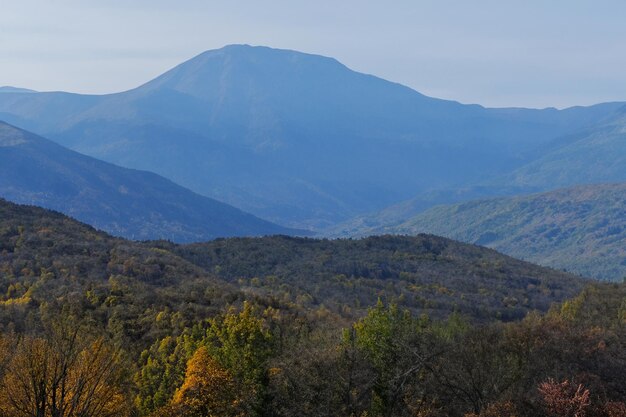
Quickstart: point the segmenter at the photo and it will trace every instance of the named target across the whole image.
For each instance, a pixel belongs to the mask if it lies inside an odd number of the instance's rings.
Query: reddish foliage
[[[590,405],[590,394],[589,390],[584,388],[581,384],[575,385],[566,380],[562,382],[557,382],[552,379],[550,379],[540,384],[539,389],[548,412],[552,415],[558,417],[582,417],[586,416]]]

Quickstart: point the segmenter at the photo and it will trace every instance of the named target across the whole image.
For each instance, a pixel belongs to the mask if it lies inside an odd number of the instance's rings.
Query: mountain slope
[[[4,123],[0,122],[0,196],[16,202],[38,205],[64,212],[96,227],[114,234],[137,239],[167,238],[176,241],[197,241],[226,236],[240,236],[298,232],[264,221],[230,206],[194,193],[152,173],[122,168],[73,152],[42,138]]]
[[[586,276],[612,280],[619,280],[626,276],[626,183],[582,186],[527,196],[487,199],[453,205],[436,207],[392,227],[380,227],[372,232],[379,233],[399,233],[403,234],[434,233],[463,241],[487,246],[516,257],[526,259],[540,264],[569,270]]]
[[[585,129],[579,134],[564,138],[557,143],[552,145],[553,149],[532,162],[516,170],[511,174],[498,181],[523,187],[529,187],[545,189],[569,186],[579,184],[589,184],[601,182],[617,182],[626,181],[626,106],[624,106],[615,115],[590,129]]]
[[[112,237],[60,214],[36,207],[26,207],[0,200],[0,307],[24,303],[26,308],[36,310],[41,303],[57,301],[61,303],[71,294],[98,309],[100,319],[114,314],[120,304],[136,299],[128,314],[143,313],[152,327],[160,327],[154,317],[159,311],[184,310],[187,321],[193,311],[212,310],[230,300],[256,299],[268,305],[322,312],[327,310],[345,317],[360,317],[380,298],[417,312],[425,312],[434,317],[444,317],[456,311],[480,321],[497,319],[508,320],[521,318],[532,309],[547,310],[552,302],[561,301],[578,293],[586,282],[581,278],[507,257],[492,250],[433,236],[403,237],[386,236],[357,240],[321,240],[285,237],[241,238],[220,239],[202,244],[178,245],[163,241],[139,243]],[[16,320],[10,315],[4,319]]]
[[[47,136],[74,150],[128,167],[151,170],[204,195],[214,197],[265,218],[286,224],[319,228],[405,200],[427,190],[472,185],[485,177],[507,173],[537,157],[536,150],[552,139],[597,122],[619,107],[616,103],[563,110],[491,109],[430,98],[406,87],[348,69],[334,59],[292,51],[235,45],[201,54],[134,90],[100,97],[63,93],[6,94],[0,95],[0,117]]]
[[[234,238],[181,246],[176,249],[166,248],[195,264],[215,272],[222,279],[282,298],[285,287],[298,289],[301,300],[322,304],[332,309],[360,311],[364,306],[373,305],[377,298],[397,302],[404,307],[438,317],[446,316],[451,310],[479,319],[498,318],[508,320],[520,318],[533,309],[545,310],[552,299],[564,296],[583,282],[571,275],[507,257],[492,250],[431,235],[419,235],[414,237],[385,235],[359,239],[324,240],[278,236],[262,238]]]

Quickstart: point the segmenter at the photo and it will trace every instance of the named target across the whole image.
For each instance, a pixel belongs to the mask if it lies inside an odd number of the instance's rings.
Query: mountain
[[[135,239],[167,239],[184,242],[206,240],[218,237],[276,234],[292,234],[301,232],[285,228],[260,219],[228,205],[194,193],[152,173],[123,168],[88,157],[62,147],[50,141],[28,132],[0,122],[0,197],[17,202],[38,205],[60,211],[110,233]]]
[[[562,268],[585,276],[609,280],[620,280],[626,276],[626,183],[579,186],[534,195],[487,199],[433,208],[396,225],[372,229],[370,233],[398,233],[403,234],[434,233],[467,242],[487,246],[512,256],[555,268]]]
[[[571,134],[550,141],[538,148],[536,158],[531,162],[504,175],[485,179],[474,186],[436,190],[421,193],[413,198],[378,211],[358,216],[320,231],[319,235],[339,237],[372,235],[381,230],[393,230],[421,213],[430,208],[439,205],[446,205],[486,198],[530,194],[576,185],[626,181],[626,107],[625,105],[593,126],[589,126]]]
[[[186,318],[192,311],[226,304],[225,300],[258,299],[269,305],[312,310],[323,308],[345,317],[360,317],[380,299],[395,301],[402,307],[442,318],[455,311],[479,321],[519,319],[532,309],[546,311],[554,301],[562,301],[577,294],[587,282],[578,277],[514,259],[491,250],[438,237],[422,235],[415,237],[384,236],[357,240],[322,240],[282,236],[220,239],[205,243],[180,245],[164,241],[134,242],[112,237],[60,214],[36,207],[17,205],[0,199],[0,284],[16,289],[0,295],[0,306],[22,303],[36,310],[41,303],[57,299],[62,301],[69,294],[83,294],[96,299],[87,302],[107,316],[119,305],[136,298],[130,314],[145,314],[147,322],[159,327],[153,316],[164,309],[184,309]]]
[[[0,93],[34,93],[37,91],[28,89],[23,88],[19,88],[10,86],[4,86],[0,87]]]
[[[548,145],[548,149],[537,159],[517,169],[497,182],[515,185],[521,187],[531,187],[545,190],[581,184],[590,184],[602,182],[621,182],[626,181],[626,106],[622,106],[613,116],[590,128],[584,129],[576,134],[561,138]]]
[[[379,230],[393,230],[393,227],[401,224],[416,215],[438,205],[451,204],[483,198],[517,195],[530,192],[528,187],[471,186],[469,187],[432,190],[424,192],[413,198],[390,206],[376,212],[363,214],[317,231],[316,236],[339,238],[368,236],[377,234]]]
[[[234,205],[263,218],[297,227],[322,228],[364,213],[373,212],[428,191],[472,186],[489,177],[507,174],[541,156],[540,150],[554,139],[600,122],[623,104],[609,103],[585,108],[579,107],[562,110],[490,109],[427,97],[405,86],[353,71],[331,58],[292,51],[233,44],[218,50],[208,51],[176,67],[157,78],[128,92],[98,96],[62,93],[0,94],[0,118],[48,137],[72,149],[122,166],[153,171],[197,192]]]

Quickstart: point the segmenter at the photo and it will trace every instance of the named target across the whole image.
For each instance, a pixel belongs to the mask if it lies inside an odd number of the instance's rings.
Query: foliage
[[[14,347],[12,355],[4,370],[0,384],[0,408],[3,414],[9,417],[29,416],[54,417],[113,417],[130,415],[131,408],[126,393],[126,374],[118,354],[102,338],[94,339],[84,338],[76,328],[67,332],[56,331],[44,338],[26,336],[20,339]]]
[[[444,206],[439,206],[405,219],[394,226],[379,229],[372,232],[400,233],[405,234],[432,233],[466,242],[487,246],[517,258],[599,279],[618,281],[626,275],[625,251],[626,233],[626,219],[623,208],[626,203],[626,183],[597,184],[563,189],[525,196],[490,198]]]
[[[590,394],[589,390],[584,388],[582,384],[573,384],[568,380],[558,383],[551,378],[539,385],[539,391],[546,407],[549,413],[556,417],[583,417],[588,414],[588,409],[590,406]]]
[[[187,364],[186,375],[183,384],[177,391],[171,403],[172,415],[179,415],[187,417],[235,417],[244,415],[241,409],[234,380],[231,375],[216,362],[209,354],[205,346],[197,349]]]
[[[59,415],[168,416],[216,413],[221,415],[330,417],[481,416],[545,416],[549,411],[539,385],[547,381],[575,381],[588,391],[587,417],[622,417],[626,400],[626,328],[624,320],[626,284],[584,284],[576,278],[503,257],[494,252],[430,236],[411,238],[387,236],[367,239],[330,241],[277,237],[258,239],[232,239],[187,246],[161,242],[137,243],[116,239],[58,215],[40,209],[0,204],[0,292],[3,301],[0,305],[0,409],[7,417],[55,413]],[[422,308],[405,295],[422,280],[438,283],[426,296],[440,307]],[[529,298],[527,307],[507,317],[500,296]],[[87,390],[99,400],[86,401]],[[354,297],[363,301],[343,304]]]

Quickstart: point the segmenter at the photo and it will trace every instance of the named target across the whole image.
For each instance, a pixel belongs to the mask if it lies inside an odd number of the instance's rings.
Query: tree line
[[[519,322],[475,324],[455,313],[445,320],[435,320],[379,301],[364,317],[344,326],[337,326],[335,318],[320,311],[312,317],[246,302],[219,315],[159,339],[136,358],[91,324],[71,317],[52,316],[43,320],[36,330],[22,334],[4,334],[0,342],[0,409],[6,417],[31,416],[80,417],[101,416],[330,416],[362,417],[429,416],[558,416],[626,416],[626,286],[615,284],[608,286],[590,286],[577,297],[555,307],[545,314],[532,313]]]

